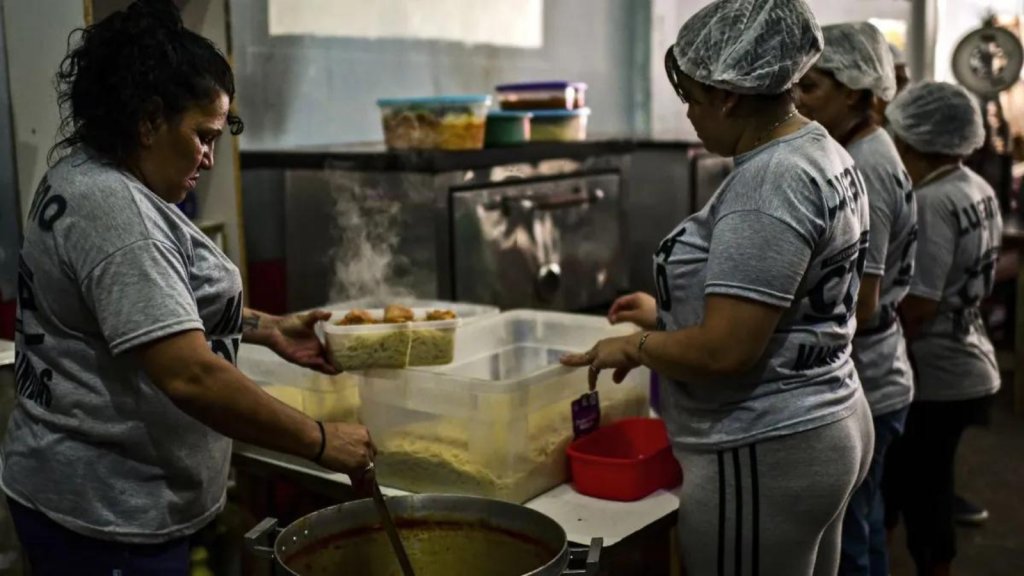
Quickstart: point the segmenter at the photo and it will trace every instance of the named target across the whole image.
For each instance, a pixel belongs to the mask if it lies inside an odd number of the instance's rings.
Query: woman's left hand
[[[589,366],[588,375],[588,381],[591,390],[595,389],[600,371],[604,369],[613,369],[613,381],[620,384],[632,369],[640,365],[637,350],[640,334],[635,334],[628,336],[612,338],[599,341],[592,349],[585,353],[579,354],[568,354],[562,357],[561,361],[562,365],[577,367]]]
[[[323,346],[315,334],[314,327],[318,321],[330,319],[331,313],[323,310],[317,310],[310,312],[294,314],[282,317],[278,320],[268,346],[284,359],[295,364],[330,375],[338,374],[339,370],[333,366]]]

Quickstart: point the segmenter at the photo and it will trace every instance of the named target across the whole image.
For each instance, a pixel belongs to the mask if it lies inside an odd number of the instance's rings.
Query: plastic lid
[[[527,118],[531,118],[535,112],[514,110],[496,110],[488,113],[488,118],[492,117],[503,118],[514,118],[518,119]]]
[[[430,97],[394,98],[385,98],[377,100],[378,106],[387,107],[393,106],[424,105],[442,106],[449,105],[476,105],[481,104],[490,105],[491,101],[491,96],[487,94],[467,94],[463,95],[450,95]]]
[[[531,111],[534,117],[543,118],[551,118],[568,117],[585,116],[589,115],[591,111],[588,107],[578,109],[570,110],[557,109],[547,110],[535,110]]]
[[[543,81],[545,82],[519,83],[507,84],[496,86],[496,91],[500,92],[511,91],[531,91],[554,90],[564,90],[577,84],[563,81]]]

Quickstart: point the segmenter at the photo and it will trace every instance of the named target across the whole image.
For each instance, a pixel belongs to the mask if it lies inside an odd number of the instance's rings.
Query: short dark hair
[[[60,139],[50,151],[50,161],[58,153],[80,144],[86,145],[111,160],[120,163],[131,157],[140,147],[138,126],[145,119],[174,120],[194,104],[211,102],[220,90],[233,100],[235,92],[234,77],[228,60],[211,41],[191,31],[184,26],[178,9],[171,0],[137,0],[128,7],[92,25],[72,31],[68,38],[68,50],[55,77],[61,118],[59,135]],[[240,118],[229,112],[228,124],[231,134],[240,134],[244,127]]]

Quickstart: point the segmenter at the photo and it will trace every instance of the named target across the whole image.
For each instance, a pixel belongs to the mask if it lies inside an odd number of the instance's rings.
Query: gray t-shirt
[[[907,293],[913,276],[917,229],[916,205],[910,179],[903,166],[892,140],[886,132],[880,129],[848,146],[848,150],[863,177],[868,193],[870,209],[870,238],[864,273],[881,277],[878,308],[874,316],[859,329],[853,344],[853,359],[873,415],[882,415],[908,406],[913,399],[913,375],[897,313],[898,306]]]
[[[916,399],[928,401],[944,401],[972,399],[994,394],[1000,388],[1000,377],[993,348],[985,329],[978,306],[992,291],[1002,232],[1002,222],[998,202],[992,189],[984,179],[966,167],[961,168],[916,190],[919,214],[919,240],[916,259],[917,264],[910,290],[911,294],[939,302],[938,316],[923,327],[921,335],[911,345],[917,384]]]
[[[203,330],[213,350],[234,364],[241,337],[242,288],[239,272],[227,257],[174,206],[163,201],[132,176],[78,149],[51,168],[42,180],[30,208],[20,260],[16,373],[19,398],[10,420],[2,450],[2,482],[5,493],[76,532],[103,539],[135,543],[155,543],[190,534],[208,522],[223,508],[232,442],[181,411],[145,375],[131,349],[160,338],[187,330]]]
[[[860,386],[849,351],[855,328],[855,306],[868,240],[868,202],[862,180],[847,152],[817,123],[735,158],[735,169],[701,211],[688,218],[663,241],[654,257],[660,328],[673,331],[701,324],[706,295],[728,295],[761,302],[783,309],[783,314],[764,354],[753,369],[740,377],[710,382],[665,382],[662,386],[662,412],[676,446],[692,449],[723,449],[806,430],[840,420],[853,412]]]

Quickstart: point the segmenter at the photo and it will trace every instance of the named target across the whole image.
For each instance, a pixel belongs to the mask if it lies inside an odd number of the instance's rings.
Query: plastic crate
[[[633,326],[611,326],[602,318],[570,314],[522,310],[486,318],[458,330],[455,362],[445,367],[366,371],[360,383],[361,420],[372,430],[378,449],[376,464],[379,480],[386,485],[414,492],[434,492],[479,495],[521,503],[568,480],[566,449],[573,438],[571,402],[588,390],[586,370],[563,367],[558,362],[563,353],[587,350],[599,339],[634,332]],[[611,382],[611,371],[603,371],[598,383],[603,423],[647,414],[649,371],[637,368],[619,386]]]

